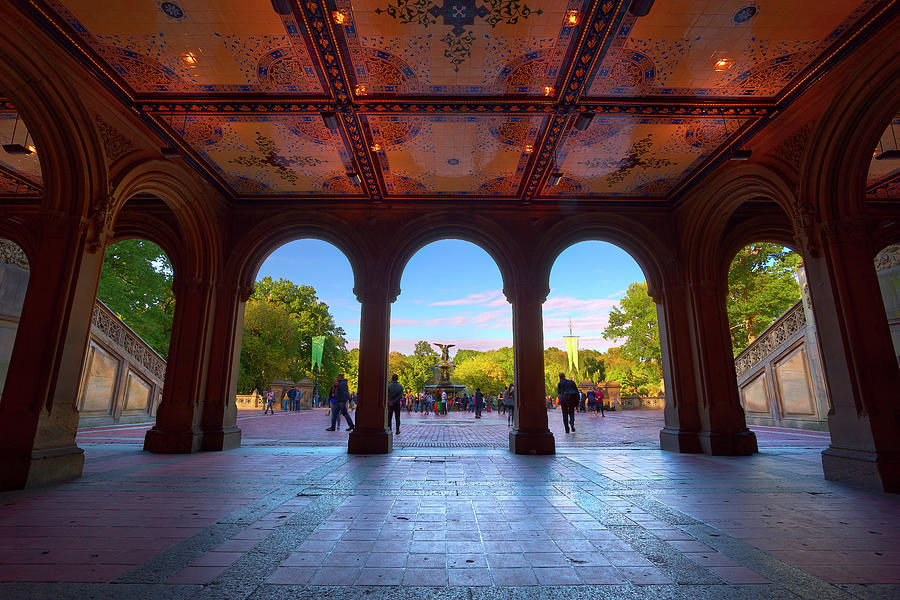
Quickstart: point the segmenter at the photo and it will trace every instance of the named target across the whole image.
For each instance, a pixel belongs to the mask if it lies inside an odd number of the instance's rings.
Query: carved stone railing
[[[105,335],[126,354],[149,371],[152,375],[160,380],[165,380],[166,361],[120,319],[104,304],[98,299],[93,307],[92,325]]]
[[[741,352],[734,358],[736,375],[740,377],[749,370],[762,361],[792,336],[807,326],[802,302],[798,302],[787,311]]]

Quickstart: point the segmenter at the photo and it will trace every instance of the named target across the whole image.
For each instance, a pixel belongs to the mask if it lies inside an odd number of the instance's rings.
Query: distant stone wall
[[[149,421],[154,417],[161,397],[166,368],[166,361],[160,356],[106,306],[97,299],[93,310],[89,346],[86,354],[78,396],[77,407],[80,413],[79,426]],[[29,267],[26,255],[15,243],[0,239],[0,390],[4,384],[29,279]]]

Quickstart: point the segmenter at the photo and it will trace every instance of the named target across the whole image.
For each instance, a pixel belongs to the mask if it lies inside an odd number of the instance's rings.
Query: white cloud
[[[427,306],[460,306],[485,304],[489,306],[499,306],[508,304],[501,290],[488,290],[490,291],[472,293],[462,298],[432,302]]]
[[[448,317],[417,319],[391,318],[391,327],[416,326],[434,327],[439,326],[494,328],[511,327],[511,309],[499,309],[501,310],[486,311],[475,313],[465,313]]]
[[[607,298],[615,298],[621,296],[622,296],[628,291],[624,289],[623,289],[607,296]]]
[[[610,299],[580,299],[568,296],[549,297],[543,306],[544,314],[553,313],[568,312],[572,313],[577,312],[601,312],[608,315],[609,310],[618,304],[618,301]]]

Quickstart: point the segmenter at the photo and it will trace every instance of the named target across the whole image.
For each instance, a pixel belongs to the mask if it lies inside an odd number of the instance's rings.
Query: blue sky
[[[503,295],[500,272],[489,255],[472,243],[455,240],[443,240],[424,247],[410,259],[402,276],[400,296],[391,308],[391,350],[409,353],[418,339],[457,344],[457,347],[485,350],[512,345],[511,307]],[[615,344],[601,337],[608,315],[631,283],[645,280],[642,271],[628,253],[606,242],[584,242],[565,249],[554,265],[550,279],[551,292],[544,306],[544,346],[563,347],[562,336],[567,334],[570,317],[582,348],[604,349]],[[338,324],[345,329],[351,347],[357,346],[359,335],[359,305],[352,293],[353,279],[349,262],[337,248],[325,242],[307,239],[288,243],[273,252],[261,267],[258,277],[284,278],[299,284],[311,285],[329,306]]]

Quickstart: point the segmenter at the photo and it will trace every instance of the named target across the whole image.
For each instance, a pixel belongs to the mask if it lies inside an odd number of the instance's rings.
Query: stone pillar
[[[242,339],[244,306],[251,292],[235,286],[219,285],[217,289],[217,296],[211,346],[216,351],[216,359],[210,361],[207,393],[203,402],[201,424],[203,435],[201,443],[201,450],[224,450],[239,447],[241,440],[241,432],[236,423],[237,412],[236,393]]]
[[[863,218],[846,218],[833,225],[820,228],[821,247],[805,260],[806,273],[815,316],[825,374],[832,406],[828,418],[832,444],[823,453],[823,469],[827,479],[849,482],[896,493],[900,492],[900,404],[896,401],[900,386],[900,375],[873,261],[873,252]]]
[[[662,365],[666,393],[664,410],[665,424],[660,433],[660,445],[663,450],[686,453],[698,453],[702,451],[699,439],[700,424],[693,367],[691,359],[692,354],[687,287],[682,283],[668,282],[657,300],[657,314],[661,345]]]
[[[518,454],[555,454],[555,440],[549,429],[545,397],[544,358],[542,312],[542,305],[549,291],[547,287],[528,281],[519,281],[512,290],[504,290],[507,298],[512,304],[513,341],[516,401],[515,424],[509,435],[511,452]]]
[[[717,455],[747,455],[757,452],[756,435],[747,428],[743,409],[739,400],[725,300],[724,281],[720,283],[705,280],[691,282],[689,290],[692,337],[692,358],[697,362],[694,366],[700,428],[698,435],[701,450],[706,454]]]
[[[83,452],[75,444],[78,416],[76,405],[84,358],[90,334],[91,318],[101,267],[102,253],[87,244],[85,222],[79,218],[44,209],[39,217],[38,242],[31,264],[31,275],[22,310],[18,331],[0,404],[0,490],[10,490],[72,479],[80,476],[83,468]]]
[[[349,435],[348,452],[352,454],[378,454],[389,453],[392,448],[392,435],[387,426],[386,395],[390,326],[390,306],[398,294],[388,290],[383,283],[370,275],[363,283],[363,287],[354,290],[361,304],[359,356],[359,374],[357,406],[355,416],[355,428]],[[320,382],[320,388],[329,389],[331,382]]]
[[[176,279],[174,287],[176,302],[162,401],[158,409],[156,424],[145,435],[144,450],[159,453],[190,453],[200,449],[203,436],[201,428],[201,414],[207,388],[207,370],[209,366],[212,316],[214,309],[214,284],[200,279],[182,280]]]

